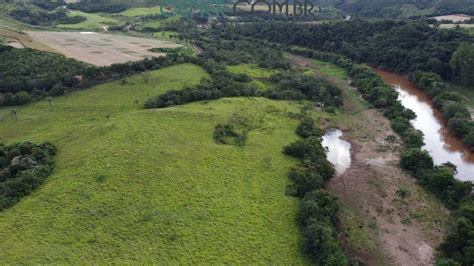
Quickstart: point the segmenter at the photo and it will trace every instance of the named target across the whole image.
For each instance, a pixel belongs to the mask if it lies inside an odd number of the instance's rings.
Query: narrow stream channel
[[[393,85],[396,90],[399,94],[399,99],[402,105],[416,113],[417,118],[411,121],[414,127],[422,131],[424,135],[424,144],[423,149],[427,150],[433,158],[436,164],[441,164],[449,161],[457,166],[458,173],[456,177],[461,180],[469,180],[474,181],[474,153],[469,151],[464,144],[449,131],[445,126],[445,121],[440,112],[436,110],[432,104],[430,97],[408,80],[402,76],[380,70],[376,70],[379,76],[388,84]]]
[[[350,152],[351,145],[349,142],[345,141],[340,138],[343,134],[341,130],[335,129],[328,129],[323,137],[322,146],[327,148],[328,150],[327,156],[327,160],[331,162],[334,166],[337,174],[339,175],[343,173],[350,165],[351,161],[351,157]]]

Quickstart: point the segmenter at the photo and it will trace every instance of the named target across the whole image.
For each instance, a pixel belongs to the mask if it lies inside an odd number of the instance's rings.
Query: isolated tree
[[[400,165],[405,169],[415,172],[427,169],[432,169],[434,165],[432,157],[430,156],[428,152],[417,148],[409,148],[402,152],[400,161]]]
[[[469,86],[474,85],[474,44],[463,43],[459,47],[454,53],[450,61],[451,69],[452,67],[454,77],[459,79],[464,85]]]

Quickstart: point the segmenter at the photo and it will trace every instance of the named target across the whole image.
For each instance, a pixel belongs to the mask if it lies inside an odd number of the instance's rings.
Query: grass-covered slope
[[[129,17],[144,16],[148,15],[152,15],[161,14],[160,6],[155,6],[153,7],[136,7],[130,8],[120,13],[121,15]]]
[[[206,73],[197,66],[184,64],[128,78],[126,82],[114,82],[54,99],[50,107],[46,100],[17,109],[17,121],[12,115],[11,108],[0,108],[0,141],[8,143],[25,140],[50,141],[58,147],[54,172],[41,188],[11,208],[0,213],[0,261],[5,264],[70,263],[183,263],[304,264],[299,248],[300,239],[295,220],[298,200],[284,195],[287,182],[287,171],[296,161],[282,154],[282,147],[298,139],[293,132],[298,123],[288,112],[298,112],[300,106],[295,103],[273,101],[259,98],[232,98],[153,110],[141,110],[143,102],[151,96],[198,82]],[[246,145],[241,147],[214,143],[213,129],[219,123],[224,123],[236,114],[256,122],[258,127],[249,132]]]
[[[58,28],[76,30],[95,30],[102,31],[104,26],[118,25],[121,22],[112,18],[105,17],[98,13],[88,13],[80,11],[74,10],[67,14],[71,17],[78,16],[84,17],[88,20],[75,24],[61,24],[57,26]]]

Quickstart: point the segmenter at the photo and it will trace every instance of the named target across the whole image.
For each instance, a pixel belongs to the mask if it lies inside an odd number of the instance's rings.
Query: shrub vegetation
[[[49,143],[35,144],[29,142],[23,142],[9,145],[0,144],[0,211],[9,207],[20,201],[21,198],[30,194],[40,186],[51,173],[53,168],[53,157],[56,153],[56,147]]]

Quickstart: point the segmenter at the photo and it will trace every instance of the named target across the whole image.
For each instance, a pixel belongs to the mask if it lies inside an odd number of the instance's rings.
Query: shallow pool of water
[[[337,174],[341,174],[350,166],[351,160],[351,156],[350,152],[351,144],[347,141],[340,139],[343,134],[341,130],[335,129],[328,129],[323,137],[322,146],[327,148],[328,150],[327,156],[327,160],[331,162],[334,166]]]

